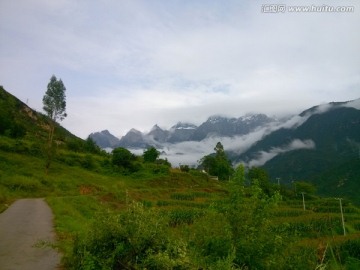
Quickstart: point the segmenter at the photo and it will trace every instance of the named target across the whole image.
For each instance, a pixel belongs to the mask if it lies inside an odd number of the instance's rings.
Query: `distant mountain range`
[[[205,155],[212,153],[217,142],[221,141],[234,166],[242,162],[249,167],[254,166],[260,166],[266,169],[274,182],[277,177],[282,184],[291,185],[295,182],[303,180],[310,181],[316,185],[319,193],[323,195],[349,198],[360,205],[360,197],[358,193],[360,186],[360,99],[347,102],[335,102],[312,107],[293,117],[280,121],[262,114],[255,114],[234,118],[218,116],[210,116],[207,121],[198,126],[188,123],[178,123],[168,130],[161,129],[157,124],[147,134],[133,129],[120,139],[112,135],[107,131],[92,133],[91,136],[101,148],[108,147],[112,148],[120,146],[141,150],[150,145],[157,147],[162,152],[161,156],[168,159],[175,167],[179,164],[194,164]],[[25,104],[7,92],[0,85],[0,135],[31,141],[31,153],[41,155],[41,145],[46,140],[49,120],[46,116],[31,109]],[[80,152],[85,142],[57,124],[55,138],[59,146],[67,147]],[[6,139],[1,146],[6,148]]]
[[[194,164],[202,157],[212,152],[217,141],[221,141],[234,165],[243,163],[250,167],[255,166],[266,168],[272,179],[279,178],[282,184],[291,185],[297,181],[305,180],[313,182],[317,187],[320,194],[331,196],[342,196],[350,198],[360,205],[360,197],[357,193],[360,187],[360,99],[347,102],[334,102],[312,107],[284,121],[280,121],[262,114],[254,114],[236,118],[230,118],[219,116],[212,116],[205,122],[198,126],[192,124],[179,122],[169,130],[164,130],[155,125],[150,132],[145,134],[133,129],[120,139],[115,138],[107,131],[98,132],[90,135],[101,147],[110,147],[143,148],[152,145],[162,150],[163,157],[168,158],[175,166],[179,163],[186,164]]]
[[[155,124],[149,133],[143,133],[133,128],[125,135],[119,139],[106,130],[99,132],[92,133],[89,135],[101,148],[113,148],[117,147],[132,148],[144,148],[151,146],[161,147],[166,143],[171,143],[169,144],[191,141],[199,142],[210,137],[231,137],[248,134],[256,129],[277,121],[277,120],[269,117],[263,114],[251,114],[238,118],[231,118],[219,116],[212,116],[207,119],[207,121],[198,126],[188,123],[179,122],[168,130],[163,129],[156,125]]]

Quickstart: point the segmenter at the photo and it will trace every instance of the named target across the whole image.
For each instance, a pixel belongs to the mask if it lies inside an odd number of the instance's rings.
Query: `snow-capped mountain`
[[[207,121],[202,124],[195,130],[193,136],[192,134],[191,140],[200,141],[210,136],[229,137],[246,134],[250,132],[271,122],[276,120],[263,114],[249,114],[238,118],[230,118],[219,116],[213,116],[209,117]]]
[[[190,123],[186,123],[178,122],[177,124],[172,127],[171,128],[169,132],[169,136],[167,140],[167,142],[171,143],[175,143],[184,141],[188,141],[192,139],[191,138],[197,127],[196,125]]]
[[[277,121],[263,114],[250,114],[237,118],[230,118],[216,115],[208,118],[207,121],[198,126],[190,123],[179,122],[168,130],[160,128],[156,123],[149,133],[143,133],[135,129],[131,129],[128,133],[115,143],[103,143],[107,141],[110,133],[108,131],[93,133],[90,135],[100,147],[110,147],[141,148],[147,147],[151,145],[162,148],[166,144],[170,144],[193,141],[197,141],[198,142],[211,137],[232,137],[246,134],[275,121]]]

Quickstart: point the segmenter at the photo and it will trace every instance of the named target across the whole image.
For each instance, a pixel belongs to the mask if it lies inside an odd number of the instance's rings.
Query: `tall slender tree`
[[[45,168],[47,174],[50,167],[54,152],[53,144],[56,121],[61,121],[67,116],[66,111],[66,97],[65,93],[66,89],[61,79],[57,80],[54,74],[50,79],[50,81],[47,86],[47,90],[43,98],[43,109],[47,115],[50,119],[49,126],[49,132],[46,150],[46,163]]]

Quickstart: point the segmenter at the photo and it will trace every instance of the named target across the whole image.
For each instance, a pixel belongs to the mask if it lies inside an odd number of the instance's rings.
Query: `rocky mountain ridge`
[[[231,118],[218,115],[210,116],[205,122],[198,126],[190,123],[179,122],[170,128],[169,130],[163,129],[156,124],[148,133],[143,133],[133,128],[126,134],[119,139],[114,136],[107,130],[93,133],[89,135],[101,148],[113,148],[117,147],[132,148],[144,148],[151,145],[161,147],[162,144],[167,143],[176,143],[190,141],[195,141],[199,142],[210,137],[230,137],[248,134],[256,129],[277,121],[276,119],[268,117],[264,114],[249,114],[238,118]]]

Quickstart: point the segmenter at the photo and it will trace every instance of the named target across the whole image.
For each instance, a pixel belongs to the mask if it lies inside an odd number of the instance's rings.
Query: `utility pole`
[[[335,198],[339,200],[341,214],[342,220],[343,232],[344,236],[346,236],[346,232],[344,218],[342,204],[342,198]]]
[[[304,195],[306,193],[302,192],[301,191],[303,202],[303,208],[304,212],[306,209]]]
[[[279,186],[280,186],[280,177],[277,177],[276,179]]]

